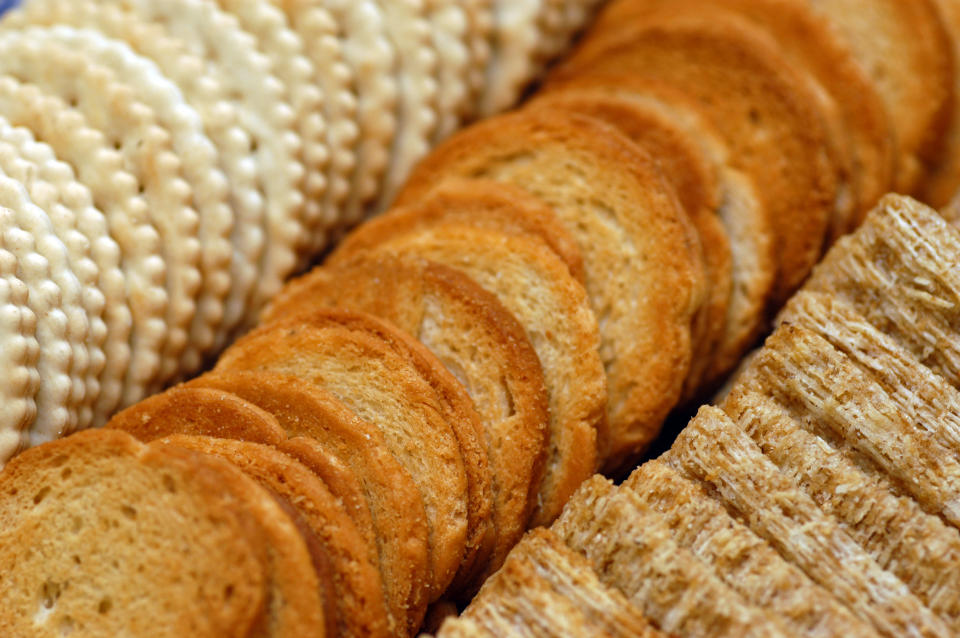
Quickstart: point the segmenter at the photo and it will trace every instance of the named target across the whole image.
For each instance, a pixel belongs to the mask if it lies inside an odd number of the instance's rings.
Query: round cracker
[[[481,98],[480,115],[487,117],[513,106],[520,97],[527,84],[534,76],[534,61],[539,35],[538,20],[542,6],[547,0],[493,0],[492,48],[485,81],[485,90]]]
[[[357,167],[356,149],[360,133],[358,122],[358,99],[354,87],[354,69],[348,64],[344,44],[341,40],[340,26],[323,2],[316,0],[272,0],[283,7],[294,30],[300,35],[304,48],[304,54],[312,61],[315,74],[313,80],[323,94],[322,107],[327,130],[326,144],[329,157],[323,208],[324,214],[323,223],[326,228],[336,228],[342,221],[342,210],[351,190],[351,179]],[[318,242],[312,248],[314,252],[322,248]]]
[[[86,342],[87,357],[84,400],[77,406],[77,429],[85,429],[95,422],[93,406],[100,393],[100,377],[107,362],[103,348],[107,337],[107,326],[103,317],[108,299],[123,303],[123,276],[115,259],[110,261],[103,259],[104,254],[115,258],[119,253],[119,248],[106,231],[106,222],[101,212],[93,207],[89,190],[78,183],[70,167],[57,159],[48,145],[36,141],[31,131],[22,127],[12,127],[2,118],[0,137],[4,143],[14,146],[21,160],[6,165],[8,175],[24,184],[33,202],[45,211],[57,235],[66,247],[71,270],[81,286],[81,301],[89,326]]]
[[[278,291],[297,264],[296,251],[305,234],[301,223],[304,201],[302,190],[304,167],[299,158],[302,144],[296,129],[294,113],[286,98],[286,87],[272,72],[270,60],[258,50],[256,39],[243,29],[236,17],[221,10],[215,3],[198,0],[175,0],[159,3],[148,0],[131,0],[130,5],[142,19],[159,23],[172,36],[184,43],[189,51],[209,64],[229,95],[233,96],[240,124],[250,136],[252,153],[261,176],[265,201],[265,244],[248,309],[257,310]],[[243,318],[249,322],[250,314]]]
[[[428,152],[437,122],[436,100],[438,87],[436,77],[437,51],[432,47],[428,0],[377,0],[383,15],[387,34],[397,54],[394,70],[398,88],[398,127],[391,150],[391,160],[375,207],[382,210],[390,204],[415,164]]]
[[[463,0],[459,3],[464,9],[468,24],[466,40],[470,56],[469,65],[465,75],[469,90],[470,97],[465,116],[466,121],[473,120],[478,115],[481,99],[485,92],[488,67],[492,53],[494,16],[494,0]]]
[[[138,379],[152,378],[159,370],[159,354],[166,330],[164,317],[167,304],[166,265],[160,254],[160,238],[150,221],[146,203],[138,192],[138,181],[125,170],[123,157],[108,145],[102,133],[89,127],[83,116],[58,98],[42,94],[33,86],[21,84],[11,77],[2,77],[0,81],[0,109],[12,124],[29,128],[75,171],[79,180],[90,189],[95,206],[104,212],[110,235],[120,248],[120,254],[115,257],[124,276],[125,292],[123,301],[105,307],[108,338],[105,345],[106,363],[101,381],[101,393],[94,410],[97,415],[112,414],[126,392],[126,377],[129,369],[136,368]]]
[[[22,28],[28,25],[52,25],[61,24],[94,29],[113,39],[125,42],[138,53],[152,60],[180,89],[191,106],[196,108],[205,130],[216,147],[229,187],[229,204],[237,217],[230,238],[234,253],[230,267],[231,288],[224,302],[224,313],[213,349],[217,351],[223,347],[235,329],[248,314],[250,295],[258,280],[259,266],[265,244],[264,189],[249,135],[241,126],[236,102],[221,81],[216,65],[190,52],[185,43],[169,36],[162,26],[144,20],[118,6],[94,0],[76,0],[68,4],[55,0],[32,0],[29,4],[6,18],[10,26]]]
[[[39,345],[36,335],[37,317],[28,305],[29,289],[16,273],[19,267],[18,257],[5,248],[0,248],[0,368],[3,372],[3,378],[0,384],[0,467],[28,443],[27,429],[36,416],[37,409],[35,397],[41,380],[35,363],[39,355]]]
[[[304,200],[300,220],[305,234],[297,238],[300,243],[296,248],[299,257],[298,268],[303,267],[312,258],[314,250],[328,241],[326,216],[323,204],[327,187],[326,171],[329,158],[327,143],[327,126],[323,112],[324,95],[315,80],[316,72],[312,61],[306,54],[304,43],[300,35],[292,29],[284,12],[272,2],[260,0],[220,0],[219,5],[223,10],[236,16],[241,26],[256,39],[257,46],[270,61],[272,71],[285,87],[285,98],[293,112],[295,129],[299,134],[301,144],[299,156],[305,170],[302,185]]]
[[[167,334],[162,346],[159,370],[152,376],[147,376],[133,365],[128,372],[124,403],[131,404],[144,396],[145,389],[169,379],[177,370],[179,357],[188,341],[188,328],[196,309],[196,294],[200,284],[198,267],[200,247],[196,235],[199,218],[191,202],[191,186],[182,178],[181,162],[172,150],[168,133],[157,125],[154,111],[138,100],[130,90],[118,81],[108,68],[95,64],[81,52],[55,43],[42,36],[42,32],[10,31],[0,36],[0,70],[64,99],[82,114],[91,127],[102,131],[108,143],[120,152],[129,171],[138,180],[138,187],[148,207],[151,222],[160,234],[161,254],[167,266],[166,284],[169,300],[165,317]]]
[[[180,89],[161,73],[154,62],[137,54],[124,43],[108,38],[96,31],[58,26],[51,29],[32,28],[26,32],[83,52],[87,58],[112,70],[119,81],[132,88],[143,103],[153,109],[158,123],[169,132],[172,150],[181,158],[183,176],[192,187],[192,204],[199,214],[198,236],[200,248],[199,260],[201,284],[197,299],[197,310],[191,324],[185,349],[180,356],[179,374],[190,374],[199,369],[205,356],[210,352],[224,315],[223,303],[231,284],[230,271],[231,248],[230,237],[233,227],[233,214],[228,203],[228,183],[218,164],[218,152],[206,134],[198,112],[186,103]]]
[[[432,138],[433,144],[441,141],[460,128],[463,119],[467,112],[470,97],[469,70],[471,59],[468,37],[470,28],[468,12],[457,0],[428,0],[430,29],[432,40],[432,46],[437,55],[436,79],[437,89],[436,99],[437,119]]]
[[[16,249],[19,239],[6,244],[21,259],[36,261],[38,256],[47,262],[43,271],[36,270],[31,278],[29,271],[38,265],[23,263],[24,282],[31,288],[30,304],[38,318],[37,335],[41,349],[37,365],[42,381],[36,398],[37,415],[30,429],[30,443],[34,445],[61,437],[80,427],[80,409],[96,398],[87,396],[87,374],[91,363],[87,344],[90,328],[90,321],[83,303],[84,287],[73,272],[70,254],[45,210],[33,202],[22,180],[37,170],[34,164],[22,159],[14,146],[0,141],[0,205],[14,211],[17,227],[32,238],[31,254],[19,254]],[[5,137],[5,129],[10,127],[0,124],[0,140]]]

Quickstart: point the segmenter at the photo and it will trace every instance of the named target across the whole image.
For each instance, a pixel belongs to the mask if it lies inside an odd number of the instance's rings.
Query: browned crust
[[[125,431],[143,442],[147,442],[175,434],[191,434],[249,441],[271,445],[276,445],[286,439],[286,435],[273,415],[229,392],[217,389],[181,386],[176,387],[142,401],[115,415],[105,427]]]
[[[825,152],[827,133],[815,99],[769,35],[738,16],[717,12],[701,16],[699,11],[667,12],[634,22],[613,34],[600,33],[587,39],[575,55],[555,71],[548,82],[548,90],[580,83],[628,86],[637,79],[645,85],[654,80],[685,91],[699,103],[708,118],[729,145],[732,164],[753,177],[761,191],[765,207],[777,233],[779,263],[775,302],[779,306],[799,285],[819,258],[834,205],[837,185],[835,168]]]

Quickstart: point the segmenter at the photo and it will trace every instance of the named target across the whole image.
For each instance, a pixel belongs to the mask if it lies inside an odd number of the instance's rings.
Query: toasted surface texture
[[[415,201],[438,182],[450,176],[485,177],[517,185],[545,201],[576,239],[584,258],[587,290],[601,329],[601,357],[608,375],[611,446],[608,462],[612,467],[637,454],[652,440],[669,410],[676,404],[691,360],[690,323],[705,293],[695,265],[695,233],[672,191],[649,157],[607,125],[577,114],[539,108],[493,118],[450,138],[419,165],[399,200],[404,203]]]
[[[445,418],[438,391],[393,344],[391,335],[397,330],[371,317],[340,311],[316,311],[263,326],[240,340],[224,353],[217,367],[217,371],[244,370],[289,374],[320,385],[330,391],[359,415],[379,428],[392,453],[411,475],[418,486],[426,508],[430,542],[429,563],[432,572],[411,574],[406,580],[408,595],[407,624],[412,627],[420,624],[430,592],[455,573],[464,553],[468,504],[464,461],[453,427],[471,427],[462,423],[451,423]]]
[[[819,257],[836,196],[836,171],[825,151],[827,134],[815,98],[768,34],[737,16],[699,8],[683,11],[671,9],[635,22],[606,37],[601,30],[555,71],[547,87],[559,88],[580,82],[595,84],[612,80],[627,88],[634,77],[646,87],[653,81],[678,89],[693,97],[729,147],[732,163],[755,180],[768,216],[776,230],[778,265],[775,301],[782,302],[797,288]]]
[[[368,255],[332,268],[320,268],[288,287],[287,293],[276,301],[269,316],[279,316],[297,309],[326,306],[337,306],[369,313],[384,318],[421,341],[468,390],[483,424],[492,475],[493,520],[498,536],[491,563],[482,567],[494,570],[526,529],[540,488],[547,446],[548,404],[543,372],[535,351],[521,325],[497,299],[466,276],[450,268],[414,256]]]
[[[26,452],[9,463],[0,477],[0,514],[4,576],[0,589],[4,610],[0,625],[7,636],[59,636],[73,632],[89,635],[249,636],[265,611],[270,573],[266,558],[266,539],[226,464],[188,453],[149,448],[121,431],[102,430],[86,432]]]

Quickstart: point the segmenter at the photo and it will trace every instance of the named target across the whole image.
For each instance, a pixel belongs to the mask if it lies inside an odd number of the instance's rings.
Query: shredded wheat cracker
[[[173,151],[181,158],[183,175],[192,188],[192,204],[199,214],[198,236],[200,249],[201,286],[197,300],[197,311],[191,323],[188,340],[179,361],[178,372],[183,375],[196,372],[211,349],[224,314],[223,301],[230,287],[230,262],[232,254],[230,235],[233,228],[233,214],[228,203],[228,186],[226,178],[218,166],[217,150],[205,133],[198,112],[185,102],[179,88],[163,75],[152,61],[135,53],[124,43],[108,38],[93,30],[78,30],[68,27],[59,26],[51,29],[30,29],[26,32],[84,53],[90,60],[109,68],[119,80],[136,91],[137,98],[153,110],[159,124],[169,132]]]
[[[105,214],[109,234],[121,249],[115,258],[123,274],[125,287],[123,303],[108,304],[104,310],[108,336],[105,346],[106,364],[101,381],[101,393],[95,408],[95,414],[108,416],[117,408],[125,391],[125,378],[130,369],[136,368],[139,379],[151,378],[159,371],[159,355],[166,332],[165,316],[168,299],[166,288],[166,265],[161,255],[160,239],[150,220],[147,204],[138,191],[138,180],[125,169],[122,155],[110,146],[102,133],[91,128],[81,114],[56,97],[43,94],[34,86],[22,84],[10,77],[0,77],[0,110],[11,124],[32,129],[39,140],[48,144],[57,156],[73,168],[79,181],[90,189],[94,205]],[[109,260],[115,259],[105,250],[102,258]]]
[[[848,534],[840,523],[825,513],[765,456],[749,435],[717,408],[704,407],[681,434],[669,452],[662,458],[682,475],[705,484],[731,514],[768,542],[787,560],[798,566],[813,580],[830,591],[863,620],[870,623],[884,636],[949,636],[951,632],[900,580],[877,564]]]
[[[198,267],[200,247],[196,236],[199,218],[191,203],[191,187],[182,177],[181,162],[172,150],[168,133],[156,124],[155,112],[136,98],[131,90],[119,82],[108,68],[93,63],[81,51],[55,43],[38,32],[5,32],[0,40],[0,69],[24,81],[36,84],[43,90],[64,99],[82,114],[91,127],[98,129],[122,156],[127,170],[138,180],[138,187],[148,207],[151,221],[161,237],[161,253],[167,265],[167,289],[169,300],[166,316],[167,336],[163,343],[159,371],[151,376],[141,375],[142,371],[131,366],[124,401],[129,404],[142,398],[144,383],[148,389],[170,378],[176,372],[179,358],[188,340],[187,329],[196,309],[196,296],[200,283]]]

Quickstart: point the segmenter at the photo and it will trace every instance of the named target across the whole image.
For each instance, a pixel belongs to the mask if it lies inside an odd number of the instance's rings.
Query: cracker
[[[342,211],[351,189],[351,179],[357,167],[357,147],[360,131],[357,121],[358,113],[358,98],[355,87],[355,74],[348,62],[345,44],[340,37],[340,26],[326,5],[312,0],[279,0],[293,28],[302,40],[304,54],[312,61],[314,69],[314,81],[323,94],[322,110],[326,124],[326,144],[329,157],[323,208],[323,224],[330,229],[342,223]],[[321,248],[319,243],[313,246],[314,250]]]
[[[3,52],[3,70],[25,82],[35,83],[43,90],[63,98],[82,114],[91,127],[102,131],[106,139],[122,156],[126,167],[137,181],[142,197],[150,212],[150,220],[161,238],[161,254],[167,266],[166,284],[169,301],[166,312],[167,334],[160,352],[160,368],[149,378],[132,366],[128,373],[124,402],[130,404],[143,397],[145,389],[164,382],[176,373],[179,358],[188,340],[188,328],[196,308],[195,297],[200,284],[198,265],[200,247],[196,232],[199,220],[191,201],[191,187],[182,178],[181,162],[172,150],[168,133],[157,125],[153,110],[137,100],[131,90],[119,82],[108,68],[95,64],[74,48],[56,44],[37,31],[5,32],[0,42]]]
[[[343,211],[343,223],[353,225],[360,221],[366,212],[366,205],[379,194],[390,160],[390,152],[398,127],[397,115],[399,107],[400,92],[394,72],[399,55],[388,36],[384,17],[377,0],[328,0],[323,4],[340,27],[344,54],[348,65],[354,74],[358,102],[356,116],[360,131],[356,154],[356,166],[351,185],[351,194]]]
[[[327,125],[323,112],[324,95],[315,80],[317,73],[312,60],[308,57],[303,40],[298,32],[292,29],[285,12],[273,2],[257,0],[220,0],[219,7],[236,17],[241,27],[255,38],[256,46],[269,59],[271,71],[285,87],[284,96],[293,112],[294,128],[300,138],[298,157],[302,163],[304,171],[302,186],[304,200],[299,220],[305,235],[297,238],[300,243],[296,248],[299,258],[297,270],[303,267],[313,258],[313,252],[328,242],[327,212],[323,205],[327,183],[327,167],[330,157],[327,141]]]
[[[36,365],[41,382],[35,397],[37,412],[29,431],[30,444],[34,445],[60,437],[76,428],[78,423],[78,405],[84,401],[86,388],[84,379],[89,360],[85,343],[89,330],[89,323],[81,303],[81,285],[71,270],[66,248],[57,236],[48,215],[32,202],[24,186],[16,180],[0,165],[0,206],[9,217],[3,232],[4,246],[14,254],[19,262],[18,275],[29,290],[28,304],[37,318],[36,335],[40,348]]]
[[[875,636],[873,628],[859,620],[828,591],[813,582],[796,566],[786,561],[766,542],[752,532],[747,526],[731,517],[720,503],[714,500],[703,487],[680,476],[676,471],[659,461],[653,460],[646,463],[632,474],[621,489],[631,489],[648,505],[664,515],[677,543],[689,549],[708,565],[731,587],[742,594],[750,603],[778,614],[788,628],[803,636]]]
[[[468,38],[472,27],[469,14],[471,9],[461,5],[468,4],[451,0],[428,0],[430,28],[432,47],[437,55],[436,79],[437,83],[436,106],[437,120],[431,140],[433,144],[438,143],[460,128],[464,118],[468,111],[470,98],[469,73],[472,55]]]
[[[960,627],[960,602],[957,564],[960,559],[960,540],[955,529],[936,516],[929,515],[910,497],[901,495],[884,473],[844,447],[836,448],[791,417],[788,411],[773,400],[756,392],[748,385],[741,385],[725,401],[723,409],[743,427],[776,465],[811,497],[824,512],[846,525],[846,530],[881,566],[901,579],[911,591],[955,631]]]
[[[494,9],[496,0],[464,0],[460,3],[464,10],[468,24],[466,40],[470,57],[469,65],[465,75],[469,91],[469,100],[465,117],[465,121],[471,121],[479,115],[480,103],[486,87],[487,70],[492,53],[494,20]]]
[[[647,505],[629,489],[615,488],[603,477],[595,476],[582,486],[551,529],[572,549],[587,558],[601,582],[622,592],[627,599],[664,632],[685,635],[710,636],[785,636],[790,634],[771,613],[748,604],[742,596],[724,583],[690,551],[681,547],[673,540],[665,517]]]
[[[491,37],[491,54],[486,73],[485,88],[480,101],[479,112],[481,116],[488,117],[514,106],[528,82],[532,80],[535,72],[534,59],[538,44],[538,19],[544,0],[493,0],[493,19]]]
[[[108,338],[105,348],[106,364],[101,382],[101,395],[95,407],[95,415],[109,415],[118,407],[124,394],[141,392],[146,379],[158,374],[159,354],[166,333],[165,316],[167,301],[165,263],[161,256],[160,239],[149,218],[146,202],[138,193],[138,180],[125,170],[123,157],[108,145],[102,133],[91,128],[83,117],[60,99],[40,93],[36,88],[6,77],[0,79],[0,108],[12,125],[31,128],[39,140],[46,142],[63,161],[72,166],[79,180],[90,188],[95,206],[104,212],[110,234],[120,247],[119,264],[125,279],[125,302],[105,307]],[[136,379],[128,390],[125,378],[130,369],[136,369]]]
[[[960,58],[960,4],[949,0],[935,0],[951,42],[954,54],[955,66],[953,75],[954,81],[954,98],[952,103],[949,127],[945,135],[942,155],[922,184],[918,194],[919,199],[937,208],[946,206],[960,190],[960,102],[956,99],[960,92],[960,75],[956,68],[956,60]]]
[[[3,382],[0,386],[0,463],[4,464],[15,454],[27,446],[29,439],[29,428],[37,414],[36,393],[41,380],[35,364],[40,354],[36,331],[37,317],[28,305],[29,288],[17,275],[19,261],[16,255],[3,247],[0,251],[0,369],[4,370]],[[12,224],[12,215],[3,215],[2,220]]]
[[[397,54],[395,69],[398,89],[398,128],[391,150],[391,159],[375,209],[381,210],[389,206],[414,166],[428,152],[437,123],[437,79],[438,51],[431,46],[431,32],[429,10],[431,0],[376,0],[383,14],[386,31]]]
[[[35,141],[28,129],[12,127],[0,116],[0,171],[24,185],[30,200],[44,212],[52,232],[62,244],[62,249],[55,245],[59,242],[48,242],[47,256],[53,269],[64,268],[70,273],[60,285],[64,296],[73,299],[65,303],[65,309],[75,306],[74,312],[81,312],[73,326],[71,339],[80,337],[76,330],[87,332],[82,342],[73,343],[71,376],[82,381],[82,386],[75,386],[67,406],[68,415],[73,422],[71,429],[83,429],[90,426],[93,418],[93,405],[100,393],[99,378],[105,364],[105,356],[102,349],[106,336],[106,326],[103,320],[105,297],[98,287],[99,268],[92,258],[91,241],[78,227],[78,220],[73,208],[64,205],[70,185],[77,186],[70,169],[55,159],[49,147]],[[94,210],[99,226],[103,229],[103,216]],[[43,221],[36,231],[38,236],[44,235]],[[82,194],[89,203],[89,193],[80,187]],[[60,181],[65,174],[69,182]],[[122,286],[122,275],[118,272],[119,281]],[[56,184],[46,180],[50,176]],[[117,252],[115,243],[110,247]]]
[[[820,336],[800,326],[783,325],[777,330],[752,362],[749,374],[772,396],[796,414],[808,417],[841,440],[849,443],[887,473],[904,491],[912,496],[928,511],[939,513],[956,526],[960,526],[960,462],[954,450],[941,444],[934,432],[945,426],[935,420],[918,427],[919,419],[909,405],[893,400],[883,387]]]
[[[880,633],[891,636],[910,635],[948,636],[952,633],[900,580],[877,564],[848,534],[837,520],[827,515],[786,475],[781,473],[742,429],[717,408],[704,407],[681,434],[663,459],[682,475],[705,484],[732,515],[769,543],[784,557],[833,594],[862,620],[872,624]]]
[[[135,53],[127,46],[90,30],[78,30],[61,26],[50,29],[30,28],[26,32],[84,53],[88,59],[111,69],[119,81],[135,90],[138,99],[154,110],[158,123],[169,132],[172,150],[181,158],[183,177],[192,187],[192,204],[199,216],[197,232],[200,247],[199,262],[202,283],[197,296],[197,310],[191,323],[188,340],[179,360],[178,372],[184,376],[199,370],[205,356],[209,355],[224,315],[223,302],[231,285],[230,262],[233,251],[229,242],[235,218],[228,204],[228,183],[218,164],[218,153],[205,132],[197,111],[186,103],[180,89],[164,76],[153,62]]]
[[[141,18],[161,24],[168,34],[184,43],[190,52],[209,63],[211,72],[219,78],[227,92],[233,94],[240,125],[249,133],[251,146],[248,150],[254,157],[262,179],[265,210],[265,242],[257,277],[249,303],[246,320],[280,289],[284,280],[293,272],[297,263],[296,250],[305,236],[301,222],[304,203],[302,189],[304,168],[300,158],[302,142],[295,128],[294,112],[286,98],[286,87],[272,71],[270,59],[259,51],[256,39],[244,30],[236,17],[221,10],[214,3],[197,0],[175,0],[158,4],[150,0],[134,0],[130,6]]]

